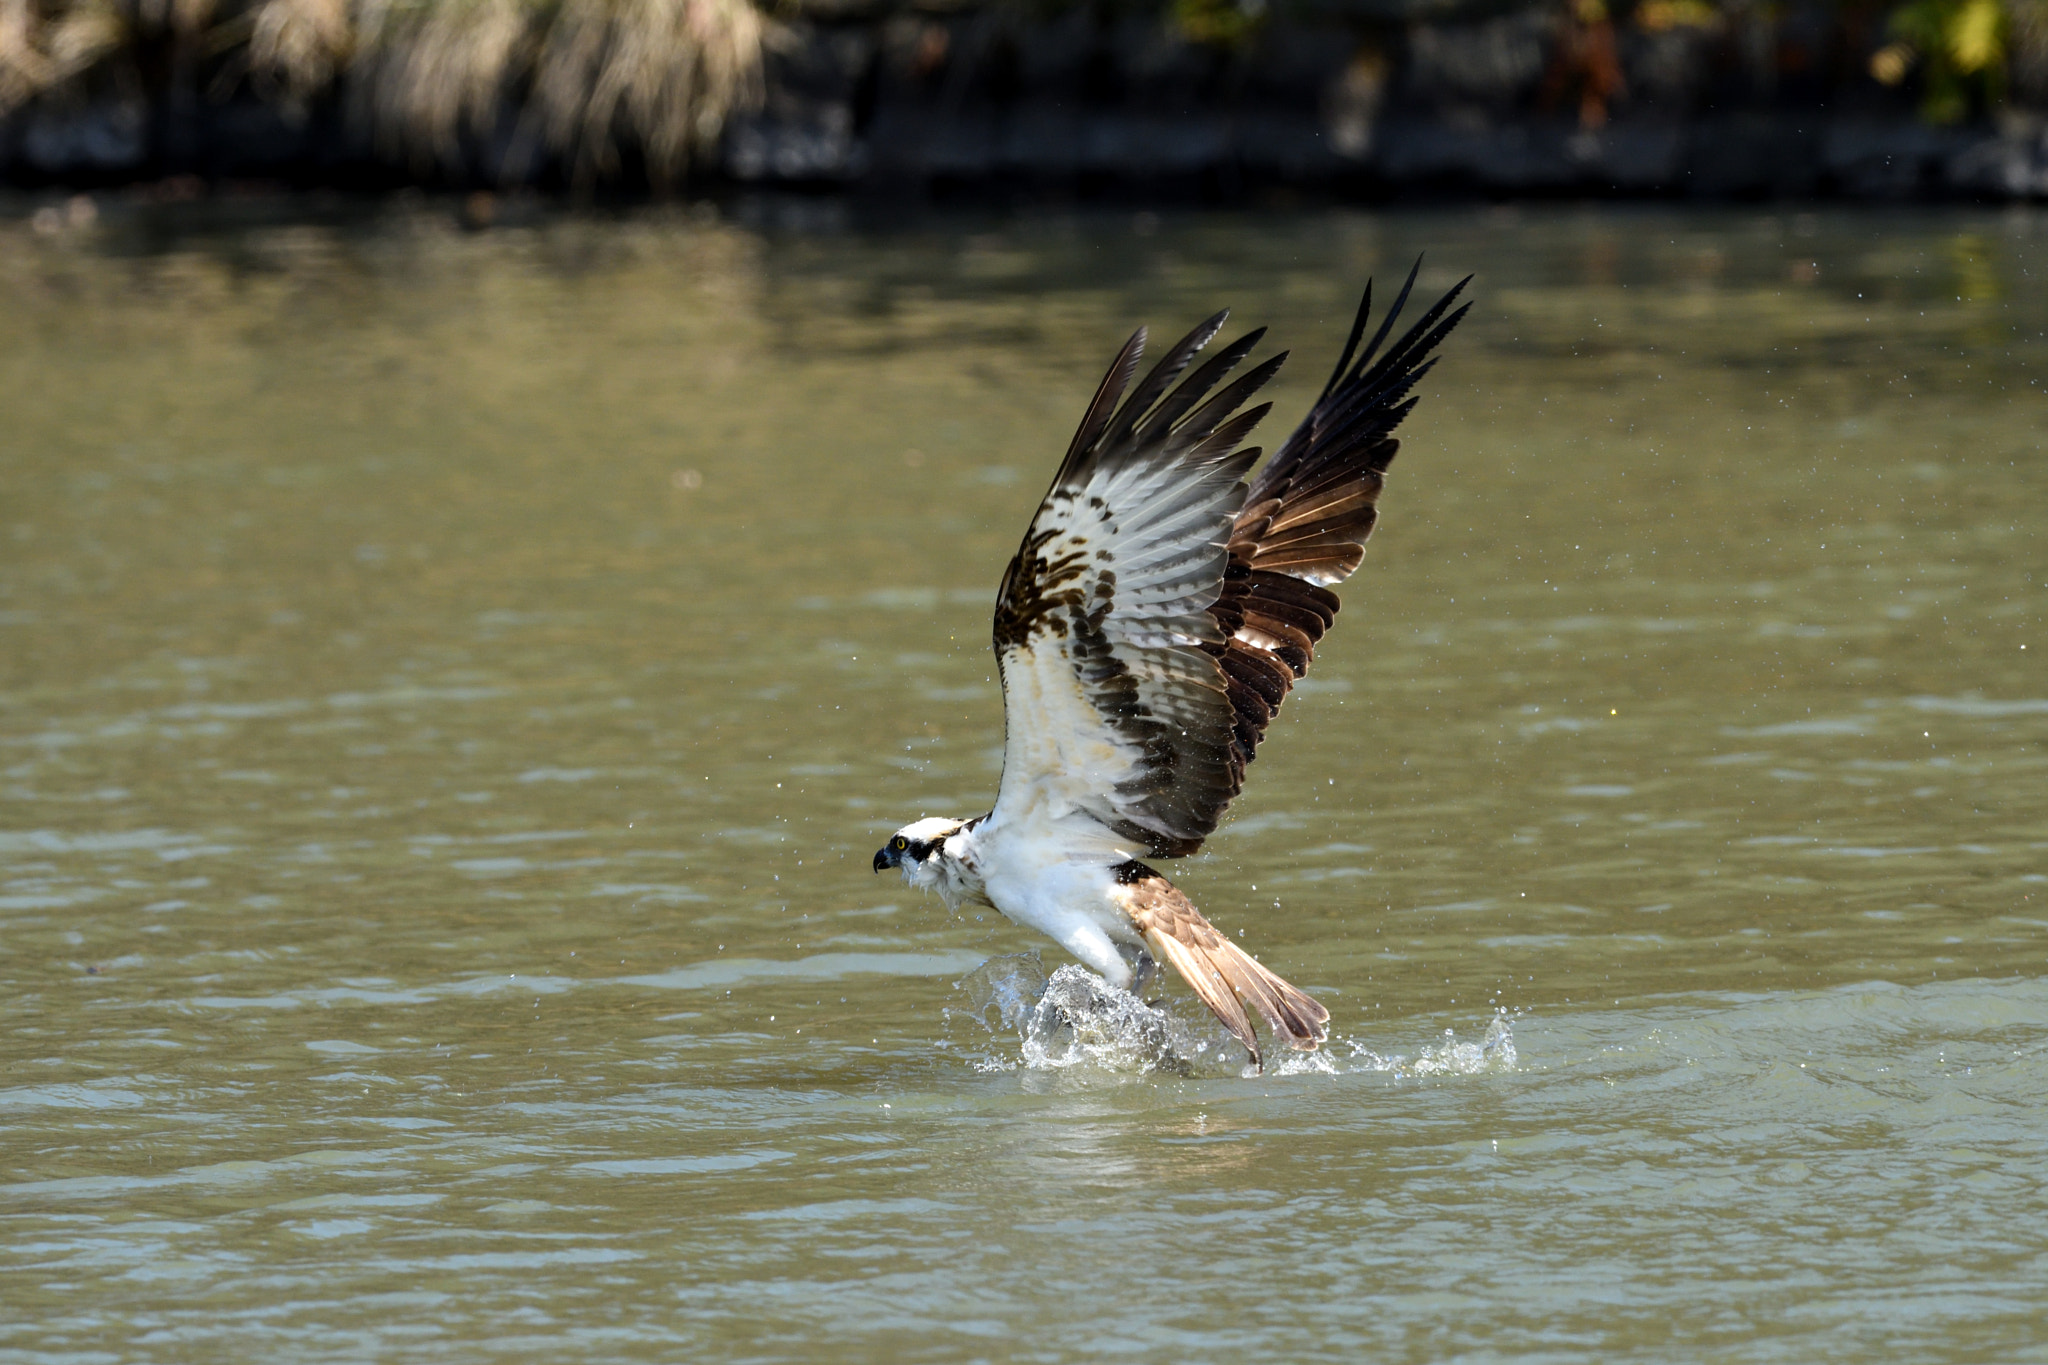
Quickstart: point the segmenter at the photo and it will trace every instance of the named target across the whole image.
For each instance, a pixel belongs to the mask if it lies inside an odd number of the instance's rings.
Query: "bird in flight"
[[[939,892],[952,909],[979,903],[1052,938],[1117,988],[1145,990],[1160,961],[1170,965],[1261,1065],[1254,1011],[1289,1048],[1312,1050],[1327,1037],[1328,1010],[1234,944],[1148,862],[1195,853],[1237,793],[1266,729],[1339,609],[1332,590],[1360,565],[1386,471],[1399,446],[1391,434],[1417,402],[1409,393],[1435,363],[1432,353],[1471,306],[1451,310],[1469,275],[1382,352],[1417,278],[1413,270],[1385,320],[1361,348],[1371,311],[1370,283],[1336,368],[1308,415],[1255,475],[1261,449],[1239,446],[1272,405],[1244,406],[1281,367],[1285,352],[1224,383],[1263,337],[1263,327],[1233,342],[1181,380],[1228,316],[1220,311],[1176,343],[1133,389],[1147,332],[1134,332],[1109,368],[999,587],[993,622],[1006,725],[1002,776],[992,811],[970,819],[927,817],[900,828],[874,856],[875,872],[898,867],[910,885]]]

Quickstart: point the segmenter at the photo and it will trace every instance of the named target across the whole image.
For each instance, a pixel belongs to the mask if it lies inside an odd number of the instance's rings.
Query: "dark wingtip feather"
[[[1062,462],[1061,475],[1067,473],[1081,454],[1096,444],[1115,411],[1117,402],[1129,385],[1142,355],[1148,338],[1147,328],[1140,326],[1131,335],[1105,374]]]
[[[1368,371],[1363,360],[1332,398],[1319,402],[1281,451],[1298,468],[1303,460],[1323,458],[1308,453],[1308,446],[1318,451],[1338,452],[1348,447],[1366,426],[1383,435],[1394,431],[1411,406],[1399,401],[1436,362],[1432,352],[1473,306],[1465,303],[1446,318],[1444,312],[1471,279],[1469,275],[1436,301]]]
[[[1368,278],[1352,327],[1336,364],[1318,399],[1318,403],[1327,398],[1341,380],[1350,363],[1369,320],[1371,309],[1373,282]]]
[[[1229,309],[1223,309],[1204,320],[1167,350],[1153,369],[1132,393],[1115,420],[1100,438],[1103,444],[1113,446],[1126,442],[1146,414],[1167,391],[1192,360],[1214,337],[1228,319]]]
[[[1419,253],[1402,288],[1370,343],[1359,356],[1352,378],[1363,374],[1401,314],[1418,278],[1423,256]]]
[[[1228,344],[1184,381],[1171,395],[1160,402],[1131,439],[1139,445],[1149,445],[1170,429],[1226,375],[1236,368],[1264,336],[1268,329],[1260,327]]]
[[[1185,450],[1200,444],[1227,418],[1268,382],[1288,358],[1288,352],[1281,352],[1264,361],[1220,391],[1175,428],[1172,440],[1173,446]]]

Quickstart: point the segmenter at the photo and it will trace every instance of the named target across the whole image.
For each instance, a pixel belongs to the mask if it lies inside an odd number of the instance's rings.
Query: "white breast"
[[[1113,945],[1142,942],[1128,918],[1112,898],[1115,864],[1132,855],[1104,846],[1107,835],[1094,820],[1076,814],[1065,820],[1023,825],[994,820],[976,829],[978,862],[989,902],[1011,921],[1046,934],[1116,984],[1122,984],[1129,972]]]

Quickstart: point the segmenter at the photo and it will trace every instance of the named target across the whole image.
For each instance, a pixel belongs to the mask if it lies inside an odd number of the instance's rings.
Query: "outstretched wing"
[[[1340,602],[1328,586],[1348,578],[1362,561],[1386,470],[1399,448],[1391,433],[1416,404],[1410,390],[1436,364],[1432,352],[1466,314],[1470,304],[1448,311],[1471,277],[1459,282],[1383,354],[1378,354],[1414,285],[1419,259],[1389,313],[1362,352],[1358,348],[1372,309],[1369,283],[1338,365],[1310,413],[1257,475],[1231,529],[1224,589],[1210,610],[1224,639],[1204,645],[1220,665],[1235,718],[1231,747],[1233,796],[1267,728],[1295,680],[1306,674],[1317,642],[1332,624]]]
[[[1380,352],[1416,281],[1413,270],[1388,316],[1361,352],[1372,301],[1369,286],[1336,369],[1310,413],[1248,487],[1239,482],[1257,461],[1259,450],[1235,448],[1270,405],[1236,411],[1285,359],[1276,355],[1202,404],[1203,397],[1248,354],[1264,329],[1235,342],[1163,398],[1224,320],[1220,313],[1181,340],[1122,405],[1146,337],[1136,332],[1105,378],[1003,582],[995,617],[995,645],[1004,683],[1006,743],[997,819],[1080,817],[1155,858],[1190,854],[1213,832],[1288,690],[1304,675],[1340,604],[1327,585],[1345,580],[1362,561],[1385,471],[1399,447],[1390,434],[1415,405],[1410,390],[1434,364],[1432,353],[1470,307],[1449,311],[1467,281],[1461,281],[1385,352]]]
[[[1218,659],[1228,637],[1214,612],[1230,561],[1229,543],[1248,489],[1242,481],[1261,452],[1237,447],[1270,405],[1238,410],[1275,373],[1285,356],[1275,356],[1209,396],[1261,338],[1262,329],[1231,344],[1174,388],[1175,382],[1225,321],[1221,312],[1181,339],[1125,399],[1146,340],[1143,329],[1133,335],[1108,371],[1003,580],[994,618],[994,642],[1004,687],[1006,743],[995,821],[1063,821],[1106,832],[1105,843],[1161,857],[1198,848],[1239,781],[1233,704]]]

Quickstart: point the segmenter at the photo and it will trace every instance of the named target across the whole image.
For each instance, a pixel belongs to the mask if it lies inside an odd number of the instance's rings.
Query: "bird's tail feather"
[[[1261,1049],[1247,1007],[1264,1017],[1275,1035],[1295,1050],[1314,1050],[1327,1036],[1328,1011],[1320,1003],[1258,962],[1213,927],[1175,887],[1156,874],[1126,889],[1126,909],[1158,959],[1171,964],[1227,1029],[1247,1047],[1255,1064],[1262,1065]]]

